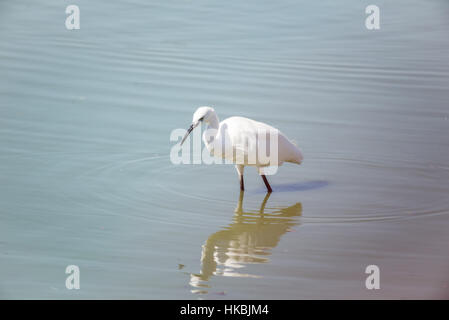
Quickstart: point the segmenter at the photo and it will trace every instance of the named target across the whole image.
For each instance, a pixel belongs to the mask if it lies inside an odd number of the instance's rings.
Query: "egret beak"
[[[192,124],[188,129],[182,140],[180,145],[182,146],[182,145],[189,135],[193,130],[193,129],[197,127],[199,123],[199,121],[197,122]]]

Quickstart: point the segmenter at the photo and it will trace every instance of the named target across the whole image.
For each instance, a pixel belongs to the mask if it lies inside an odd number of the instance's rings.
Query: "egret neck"
[[[215,112],[211,112],[207,119],[203,120],[207,125],[206,130],[203,134],[203,141],[208,149],[211,153],[213,150],[213,144],[215,137],[218,133],[219,125],[219,121],[218,117]]]

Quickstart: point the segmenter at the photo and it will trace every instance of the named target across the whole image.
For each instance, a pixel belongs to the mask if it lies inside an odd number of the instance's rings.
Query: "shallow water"
[[[447,298],[449,293],[449,134],[449,41],[449,6],[447,1],[377,1],[381,11],[381,30],[369,32],[364,26],[366,4],[353,0],[340,5],[332,1],[233,2],[213,1],[123,1],[119,4],[102,1],[4,1],[0,3],[0,298],[86,298],[193,299],[410,298]],[[169,159],[171,130],[189,126],[194,109],[201,105],[213,105],[221,119],[238,114],[271,124],[299,143],[306,157],[302,167],[286,163],[270,181],[275,191],[267,198],[263,183],[253,168],[245,171],[246,192],[240,196],[234,167],[227,165],[173,165]],[[65,7],[77,3],[81,12],[81,30],[65,30]],[[380,266],[381,290],[365,289],[365,267],[372,264]],[[78,264],[81,272],[81,290],[66,290],[65,267]]]

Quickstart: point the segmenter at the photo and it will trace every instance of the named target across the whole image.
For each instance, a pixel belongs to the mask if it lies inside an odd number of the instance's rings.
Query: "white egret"
[[[266,186],[268,192],[273,192],[265,174],[265,169],[270,166],[278,167],[286,162],[301,164],[303,157],[300,149],[278,130],[273,127],[261,122],[242,117],[231,117],[220,122],[213,108],[205,106],[197,109],[194,113],[192,123],[181,142],[182,145],[190,133],[202,122],[208,125],[207,129],[203,134],[203,140],[210,153],[216,156],[231,160],[234,163],[238,173],[240,182],[240,188],[243,192],[244,188],[243,174],[245,166],[256,166]],[[265,157],[269,157],[268,163]],[[264,150],[263,154],[260,150]],[[223,153],[223,146],[225,150]]]

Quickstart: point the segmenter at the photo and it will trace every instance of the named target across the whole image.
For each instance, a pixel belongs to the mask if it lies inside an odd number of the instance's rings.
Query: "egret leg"
[[[243,180],[244,166],[242,165],[237,165],[235,166],[239,175],[240,185],[240,190],[243,191],[244,191],[244,178]]]
[[[267,188],[267,192],[270,193],[272,192],[272,189],[265,175],[261,175],[262,178]]]

